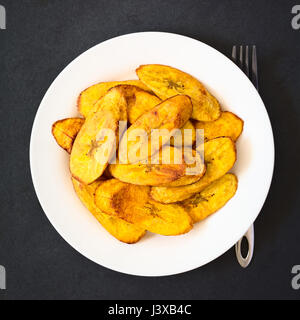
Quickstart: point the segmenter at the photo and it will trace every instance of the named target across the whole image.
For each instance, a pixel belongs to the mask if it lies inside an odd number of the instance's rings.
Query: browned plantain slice
[[[193,145],[195,143],[196,139],[196,131],[194,126],[191,121],[187,121],[185,125],[180,129],[182,139],[177,139],[173,137],[171,137],[170,144],[171,146],[180,147],[189,147]],[[184,130],[189,130],[192,132],[186,131]],[[187,139],[190,137],[191,135],[191,139]],[[186,138],[186,139],[183,138],[187,137]]]
[[[161,150],[157,155],[159,164],[151,164],[151,158],[149,159],[148,164],[139,163],[135,164],[112,164],[108,167],[112,176],[124,182],[139,185],[158,186],[164,184],[169,183],[182,177],[185,175],[187,166],[184,162],[183,156],[181,150],[171,147],[163,147],[163,152]],[[163,153],[170,154],[170,160],[168,164],[164,164],[168,161],[163,162]],[[182,164],[177,164],[173,159],[179,158]]]
[[[142,115],[127,131],[122,138],[120,146],[122,150],[126,150],[125,145],[127,148],[127,161],[121,160],[122,163],[134,163],[146,159],[157,152],[161,146],[168,142],[170,139],[169,133],[170,135],[174,129],[180,129],[187,122],[191,115],[192,111],[192,104],[190,98],[184,95],[178,95],[166,100],[152,109],[152,110]],[[137,142],[139,136],[138,135],[141,131],[147,134],[145,144],[149,146],[149,152],[139,156],[137,161],[137,155],[141,148],[141,143]],[[151,137],[153,137],[153,129],[165,130],[168,134],[164,133],[161,137],[161,143],[157,147],[151,146]],[[119,151],[119,158],[123,160],[124,156],[121,157]]]
[[[70,154],[72,149],[73,143],[84,122],[84,119],[80,118],[69,118],[67,119],[60,120],[54,123],[52,127],[52,133],[55,139],[59,146],[66,150]]]
[[[112,88],[101,100],[101,104],[98,111],[89,115],[81,129],[76,139],[71,153],[70,164],[70,169],[72,174],[76,179],[85,184],[89,184],[93,182],[101,176],[107,166],[108,162],[114,154],[115,147],[118,143],[118,137],[119,121],[127,121],[127,104],[121,89],[117,88]],[[116,145],[114,143],[116,139]]]
[[[216,98],[211,95],[201,82],[190,75],[184,72],[169,66],[159,65],[141,65],[136,71],[137,74],[140,80],[145,84],[159,97],[164,100],[178,94],[183,94],[191,97],[193,105],[193,111],[192,118],[201,121],[212,121],[218,119],[221,111],[220,106]]]
[[[161,204],[149,199],[149,187],[129,184],[114,179],[105,182],[98,187],[95,194],[95,203],[100,209],[107,213],[133,223],[154,233],[168,236],[179,235],[190,231],[192,227],[192,219],[181,205],[167,205]]]
[[[174,188],[162,187],[153,187],[151,191],[151,197],[155,200],[164,203],[171,203],[185,200],[189,198],[194,194],[200,192],[208,186],[212,182],[223,176],[225,174],[232,168],[236,160],[236,150],[234,142],[229,138],[226,137],[222,138],[217,138],[209,141],[204,144],[204,155],[206,167],[206,172],[202,179],[193,184]]]
[[[139,80],[129,80],[127,81],[122,81],[104,82],[96,84],[86,89],[79,95],[78,102],[78,109],[81,115],[85,117],[87,117],[87,116],[91,109],[97,101],[103,97],[107,92],[107,91],[116,86],[121,85],[133,85],[142,89],[146,91],[151,92],[151,90]]]
[[[224,206],[235,194],[237,189],[238,183],[237,177],[233,174],[227,174],[222,177],[211,184],[200,193],[194,195],[193,197],[182,202],[183,207],[187,210],[189,214],[192,218],[195,223],[205,219],[210,215],[214,213]]]
[[[104,181],[97,181],[89,185],[84,185],[72,177],[73,186],[79,198],[82,202],[87,208],[95,217],[106,230],[113,236],[120,241],[130,244],[138,242],[145,234],[145,230],[135,225],[113,216],[107,214],[103,212],[95,205],[94,198],[94,194],[96,190]]]
[[[123,92],[125,98],[127,102],[127,106],[128,120],[132,123],[136,121],[141,115],[149,111],[161,102],[161,100],[153,94],[142,89],[136,86],[130,85],[117,85],[113,88],[120,88]],[[93,105],[91,105],[89,111],[85,113],[87,113],[86,118],[90,114],[96,112],[101,104],[101,98]]]
[[[140,116],[154,108],[157,105],[161,103],[161,101],[158,97],[153,94],[141,89],[136,86],[128,85],[119,85],[124,91],[125,96],[127,103],[127,107],[128,119],[130,123],[134,123]]]
[[[154,161],[157,156],[159,164],[151,164],[151,158],[147,164],[140,163],[136,164],[112,164],[108,167],[112,176],[124,182],[138,185],[155,186],[179,186],[193,183],[199,180],[204,174],[205,170],[205,166],[201,160],[201,157],[193,150],[193,155],[198,155],[197,163],[198,167],[196,171],[195,164],[190,164],[185,163],[182,151],[179,149],[173,147],[165,146],[160,152],[153,157]],[[175,159],[179,159],[176,163]]]
[[[209,122],[195,121],[194,125],[196,129],[204,129],[204,137],[205,141],[220,137],[230,137],[234,142],[238,139],[242,132],[244,123],[242,119],[230,112],[222,112],[220,118],[213,122]]]
[[[184,176],[180,177],[180,178],[169,183],[167,183],[161,186],[162,187],[176,187],[188,185],[195,183],[201,179],[204,175],[206,171],[206,167],[200,153],[196,152],[196,150],[189,148],[184,148],[183,152],[190,151],[186,153],[186,155],[189,160],[191,156],[194,158],[192,163],[190,164],[186,164],[186,167]],[[183,163],[186,163],[185,159]]]

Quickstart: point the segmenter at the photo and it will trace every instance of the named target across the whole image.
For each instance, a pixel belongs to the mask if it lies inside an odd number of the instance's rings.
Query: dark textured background
[[[0,109],[1,123],[0,130],[1,164],[0,203],[0,264],[7,268],[7,291],[0,291],[0,299],[153,299],[182,299],[285,298],[300,299],[300,293],[291,289],[291,266],[300,263],[299,136],[300,92],[300,32],[291,28],[291,8],[297,1],[280,0],[232,1],[201,0],[197,1],[119,0],[50,0],[0,0],[7,10],[7,31],[0,30]],[[162,278],[143,278],[124,275],[108,270],[89,261],[71,248],[53,228],[42,211],[32,185],[28,158],[31,127],[40,102],[48,87],[61,70],[76,57],[89,48],[107,39],[120,35],[139,31],[166,31],[185,35],[203,41],[229,56],[232,44],[254,44],[258,45],[261,94],[268,110],[274,130],[276,149],[276,160],[275,173],[269,197],[256,223],[256,244],[254,262],[248,270],[242,270],[237,263],[233,249],[215,261],[199,269],[180,275]]]

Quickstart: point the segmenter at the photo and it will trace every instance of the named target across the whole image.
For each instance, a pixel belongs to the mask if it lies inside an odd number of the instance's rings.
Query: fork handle
[[[248,267],[252,259],[254,250],[254,225],[251,225],[250,229],[248,230],[244,236],[237,242],[235,246],[236,256],[238,261],[241,266],[241,267],[245,268]],[[248,251],[246,257],[244,258],[242,254],[241,249],[242,242],[244,238],[247,240],[248,244]]]

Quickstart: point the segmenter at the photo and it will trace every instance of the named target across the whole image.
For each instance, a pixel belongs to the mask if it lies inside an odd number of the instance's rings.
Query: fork
[[[232,49],[232,59],[244,72],[256,88],[257,92],[259,88],[258,83],[257,53],[256,46],[252,46],[252,49],[248,46],[239,46],[239,50],[235,44]],[[235,248],[236,256],[239,263],[243,268],[247,268],[252,260],[254,249],[254,226],[253,223],[244,236],[236,243]],[[241,248],[242,246],[243,239],[247,240],[248,246],[248,251],[246,257],[243,257]],[[240,55],[238,57],[238,50]]]

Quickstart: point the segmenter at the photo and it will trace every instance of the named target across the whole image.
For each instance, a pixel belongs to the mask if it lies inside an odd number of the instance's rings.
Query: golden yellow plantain
[[[187,121],[185,125],[180,129],[182,139],[177,139],[173,137],[171,137],[170,144],[171,146],[180,147],[190,147],[195,143],[196,139],[196,131],[194,126],[192,122],[191,121]],[[191,135],[191,140],[186,138],[185,140],[184,138],[185,136],[188,137]],[[190,132],[184,130],[191,130]]]
[[[73,177],[85,184],[90,184],[99,178],[107,167],[108,162],[114,154],[115,146],[118,145],[119,121],[127,121],[127,103],[122,91],[120,88],[111,88],[108,92],[101,100],[101,104],[98,110],[94,113],[90,113],[75,140],[71,154],[70,161],[70,169]]]
[[[151,90],[139,80],[129,80],[127,81],[123,81],[103,82],[99,83],[92,86],[86,89],[79,95],[78,102],[78,110],[82,116],[86,118],[96,102],[102,98],[107,92],[107,91],[116,86],[121,85],[133,85],[144,90],[144,91],[151,92]]]
[[[171,187],[153,187],[151,190],[151,197],[155,200],[164,203],[172,203],[184,200],[190,198],[194,194],[200,192],[208,186],[212,182],[226,174],[233,166],[236,160],[236,150],[234,142],[229,138],[226,137],[222,138],[217,138],[209,141],[204,144],[204,158],[206,166],[206,172],[202,179],[195,183],[190,185],[170,188]]]
[[[117,86],[123,89],[125,97],[127,102],[127,106],[128,120],[131,124],[135,122],[140,116],[154,108],[157,105],[161,103],[161,101],[158,97],[153,94],[132,85],[121,85]]]
[[[203,84],[189,74],[169,66],[152,64],[154,65],[143,65],[138,68],[136,72],[140,80],[145,84],[160,98],[164,100],[178,94],[183,94],[191,97],[193,105],[193,111],[192,118],[201,121],[212,121],[218,119],[221,113],[221,109],[217,99],[210,94]]]
[[[124,147],[127,143],[127,153],[125,153],[126,161],[124,161],[124,155],[121,156],[119,150],[119,156],[121,163],[134,163],[148,158],[159,150],[161,146],[168,142],[170,138],[169,134],[175,129],[180,129],[190,118],[192,111],[192,104],[190,98],[184,95],[178,95],[164,101],[148,112],[144,114],[133,124],[129,128],[122,138],[120,145],[121,150],[126,150]],[[158,129],[167,131],[161,137],[161,142],[157,147],[151,146],[152,129]],[[137,156],[143,144],[147,146],[148,143],[149,148],[144,154]],[[137,141],[139,136],[138,135],[141,131],[147,135],[145,141]]]
[[[182,202],[183,207],[184,207],[192,218],[195,223],[205,219],[210,215],[214,213],[224,206],[235,194],[238,186],[238,182],[237,177],[233,174],[227,174],[215,181],[207,187],[201,192],[186,200]]]
[[[192,219],[181,205],[166,205],[155,202],[149,198],[149,187],[128,184],[115,179],[103,182],[97,189],[95,195],[95,202],[98,208],[107,213],[118,217],[152,232],[168,236],[179,235],[190,231],[192,227]]]
[[[145,230],[135,225],[113,216],[107,214],[101,211],[95,204],[94,199],[94,195],[96,190],[104,181],[97,181],[89,185],[84,185],[77,180],[72,177],[72,182],[75,190],[78,196],[81,201],[86,207],[95,217],[106,230],[113,236],[120,241],[130,244],[138,242],[145,234]]]
[[[52,133],[55,139],[59,146],[66,150],[69,153],[71,153],[74,141],[84,122],[84,119],[80,118],[70,118],[66,119],[60,120],[54,123],[52,127]]]
[[[160,186],[162,187],[177,187],[181,186],[190,185],[197,182],[198,181],[203,177],[206,171],[206,166],[200,154],[201,153],[196,152],[196,150],[189,148],[185,148],[184,147],[183,152],[190,151],[185,155],[189,160],[192,156],[194,158],[192,163],[185,161],[185,159],[183,160],[186,165],[185,174],[181,177],[178,179]]]
[[[207,122],[195,121],[194,124],[196,129],[204,129],[204,137],[205,141],[220,137],[230,137],[234,142],[238,139],[242,132],[244,123],[242,119],[230,112],[222,112],[220,118],[215,121],[211,122]]]
[[[200,166],[194,174],[188,174],[187,170],[195,167],[195,165],[188,165],[184,160],[183,154],[181,150],[173,147],[166,146],[152,158],[158,157],[158,164],[151,164],[151,158],[148,164],[139,163],[135,164],[111,164],[109,168],[111,175],[117,179],[131,184],[153,186],[176,186],[194,183],[202,177],[205,171],[205,167],[199,155],[198,164]],[[175,162],[174,158],[182,162],[181,163]],[[193,150],[193,155],[196,156],[196,151]]]
[[[157,154],[159,164],[151,164],[151,158],[148,164],[139,163],[135,164],[111,164],[109,167],[110,172],[113,177],[124,182],[139,185],[158,186],[164,184],[169,183],[180,178],[184,176],[186,171],[187,166],[184,162],[181,150],[179,150],[173,147],[163,147],[164,152],[170,153],[170,160],[168,164],[163,164],[162,158],[162,151]],[[177,157],[179,157],[182,162],[181,164],[175,164],[173,160],[175,152]]]

